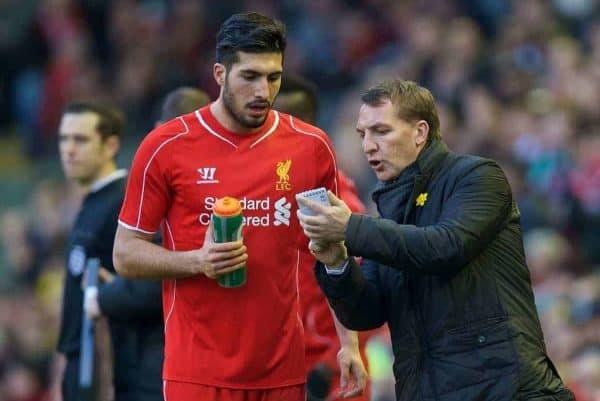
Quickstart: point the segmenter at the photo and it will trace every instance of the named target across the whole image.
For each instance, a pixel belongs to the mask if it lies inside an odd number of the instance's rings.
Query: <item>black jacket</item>
[[[518,211],[505,176],[499,166],[491,160],[449,152],[442,141],[433,141],[395,182],[380,183],[373,195],[382,218],[353,214],[347,227],[346,244],[350,254],[365,258],[360,268],[352,258],[348,269],[340,276],[328,276],[321,264],[316,265],[317,278],[340,321],[350,329],[367,330],[388,323],[392,337],[397,400],[467,401],[472,400],[573,400],[571,393],[565,388],[546,352],[523,250]]]
[[[112,282],[99,287],[98,300],[102,312],[109,320],[113,350],[114,378],[116,401],[162,401],[162,367],[164,343],[164,334],[162,318],[161,282],[133,281],[117,276]],[[82,314],[83,293],[81,289],[81,279],[86,260],[94,257],[100,259],[101,265],[115,274],[112,258],[112,251],[118,216],[121,206],[125,189],[126,179],[123,172],[117,172],[114,180],[101,187],[91,191],[85,198],[70,234],[67,252],[67,272],[65,279],[61,325],[58,348],[70,360],[77,360],[79,355]],[[77,386],[78,377],[68,377],[69,386]]]
[[[101,286],[98,293],[98,302],[103,314],[108,317],[111,329],[114,363],[114,378],[116,393],[116,401],[162,401],[162,369],[164,350],[164,330],[162,310],[161,281],[128,280],[116,275],[114,280],[108,284]]]

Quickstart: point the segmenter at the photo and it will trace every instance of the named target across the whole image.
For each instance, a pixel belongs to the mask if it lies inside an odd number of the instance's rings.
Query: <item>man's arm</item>
[[[353,257],[349,257],[347,265],[342,273],[338,275],[332,275],[326,272],[325,265],[319,261],[314,268],[317,280],[323,292],[326,296],[339,322],[347,328],[360,331],[377,328],[384,324],[387,318],[386,313],[387,309],[384,300],[383,290],[379,286],[379,266],[372,261],[363,259],[362,264],[358,265]],[[316,252],[314,256],[319,257]]]
[[[359,342],[357,332],[347,329],[340,323],[332,310],[331,311],[336,331],[340,342],[340,349],[337,355],[337,359],[341,374],[340,381],[340,396],[343,398],[348,398],[362,394],[367,383],[368,375],[361,357],[359,347]]]
[[[420,274],[447,274],[459,270],[480,254],[499,233],[512,208],[512,193],[503,172],[496,163],[486,161],[468,169],[457,183],[453,192],[444,204],[442,213],[436,224],[420,227],[399,223],[390,220],[361,215],[352,215],[349,220],[345,235],[346,245],[350,254],[362,256],[392,267]]]
[[[331,206],[324,206],[306,199],[297,200],[317,212],[317,216],[298,215],[305,233],[311,240],[319,243],[344,241],[350,254],[367,258],[388,266],[421,274],[446,274],[464,267],[490,243],[501,229],[511,210],[512,204],[512,193],[503,172],[496,163],[489,161],[480,162],[465,170],[450,197],[444,202],[442,214],[436,223],[428,226],[419,227],[407,224],[400,224],[396,221],[364,215],[352,214],[343,202],[330,194]]]
[[[124,321],[128,322],[135,321],[162,321],[163,316],[162,311],[162,285],[161,281],[155,280],[129,280],[119,276],[115,275],[114,279],[107,283],[99,287],[97,299],[101,312],[111,320]]]
[[[126,228],[119,224],[117,229],[113,251],[113,259],[115,268],[120,275],[127,278],[152,279],[175,278],[187,277],[198,274],[203,274],[213,279],[220,275],[239,269],[245,262],[247,258],[246,248],[241,241],[214,243],[212,225],[208,226],[203,245],[200,249],[187,251],[170,251],[152,242],[154,235]]]
[[[305,234],[310,238],[309,247],[311,252],[319,262],[315,267],[316,278],[323,292],[327,297],[339,320],[344,326],[353,330],[367,330],[379,327],[385,322],[386,318],[382,292],[379,286],[379,266],[375,262],[363,260],[363,266],[360,268],[353,257],[348,258],[348,252],[343,240],[343,234],[351,212],[344,202],[336,197],[333,193],[329,192],[328,196],[332,206],[328,207],[302,197],[297,197],[299,202],[319,213],[319,216],[308,216],[298,210],[297,215]]]

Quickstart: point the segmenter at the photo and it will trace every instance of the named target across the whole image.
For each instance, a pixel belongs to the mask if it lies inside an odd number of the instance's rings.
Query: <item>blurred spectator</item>
[[[199,89],[191,87],[180,87],[173,90],[166,95],[162,102],[158,118],[155,124],[157,126],[184,114],[190,113],[210,103],[210,98],[207,93]]]
[[[577,401],[595,401],[600,400],[600,350],[597,346],[585,349],[579,354],[573,357],[571,362],[572,366],[573,386],[576,392]]]
[[[3,401],[45,401],[46,397],[43,385],[32,367],[22,363],[6,366],[0,385],[0,393],[3,393]]]
[[[574,198],[574,212],[572,218],[571,227],[577,234],[577,239],[584,257],[593,265],[600,266],[600,248],[599,244],[600,232],[600,127],[590,127],[589,131],[581,133],[576,139],[575,152],[577,163],[570,175],[569,180],[571,192]]]

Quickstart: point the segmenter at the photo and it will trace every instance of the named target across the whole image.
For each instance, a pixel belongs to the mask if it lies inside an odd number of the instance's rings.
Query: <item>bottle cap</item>
[[[233,216],[240,213],[242,208],[239,200],[233,197],[225,196],[227,197],[220,198],[216,200],[213,206],[213,213],[222,216]]]

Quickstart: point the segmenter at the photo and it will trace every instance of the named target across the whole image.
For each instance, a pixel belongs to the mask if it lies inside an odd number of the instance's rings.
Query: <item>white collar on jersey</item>
[[[237,149],[238,145],[218,133],[217,133],[216,129],[210,126],[201,115],[200,110],[196,110],[195,113],[196,116],[201,125],[212,135],[229,144]],[[274,113],[275,117],[272,126],[259,138],[253,142],[249,147],[252,148],[259,143],[269,136],[274,133],[279,124],[280,116],[278,111],[271,109]],[[213,118],[216,119],[214,116],[213,114]]]
[[[101,189],[112,182],[123,177],[127,175],[128,171],[125,169],[118,169],[113,172],[107,176],[94,182],[90,188],[90,193],[99,191]]]

